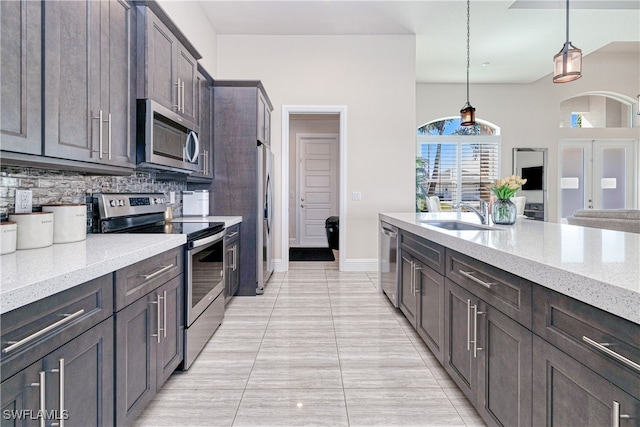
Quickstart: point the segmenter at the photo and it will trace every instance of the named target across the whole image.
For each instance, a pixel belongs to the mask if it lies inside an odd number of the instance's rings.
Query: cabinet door
[[[183,351],[184,333],[184,276],[180,275],[158,289],[155,294],[161,297],[157,300],[161,303],[162,335],[158,346],[157,359],[157,388],[160,388],[183,360],[184,350]]]
[[[174,36],[153,12],[146,7],[142,7],[138,10],[143,10],[146,15],[147,22],[146,37],[147,37],[146,54],[147,61],[143,64],[144,74],[146,77],[146,92],[144,97],[152,99],[169,109],[177,111],[177,97],[179,90],[177,83],[176,67],[174,62],[177,49],[178,42]],[[142,64],[138,63],[139,68]],[[138,70],[139,73],[143,70]]]
[[[472,404],[476,405],[477,375],[477,365],[472,353],[472,307],[479,305],[479,300],[470,293],[448,279],[445,279],[445,369],[454,381],[467,397]]]
[[[42,50],[41,39],[41,2],[23,0],[19,1],[0,1],[0,53],[2,60],[0,64],[0,84],[1,88],[0,99],[1,110],[0,115],[0,126],[3,150],[32,154],[41,154],[41,74],[42,70],[41,55]]]
[[[44,374],[41,363],[37,362],[20,371],[15,375],[2,382],[1,387],[2,416],[1,427],[16,427],[39,426],[39,420],[34,419],[30,420],[30,414],[37,414],[41,408],[40,391],[40,372]]]
[[[538,337],[534,335],[533,344],[533,425],[540,426],[597,426],[618,425],[622,427],[638,425],[640,417],[640,401],[624,392],[574,359]],[[613,416],[617,413],[618,417]]]
[[[196,76],[197,72],[197,62],[189,52],[181,44],[177,43],[177,55],[176,59],[177,73],[177,78],[180,79],[180,98],[179,103],[181,107],[180,113],[186,118],[196,124],[198,118],[197,114],[198,108],[197,102],[198,98],[197,94],[198,88]]]
[[[211,87],[207,79],[199,73],[197,78],[198,82],[198,119],[197,123],[200,130],[199,134],[200,150],[198,161],[201,171],[195,172],[187,177],[187,180],[191,182],[207,182],[213,179],[212,156],[212,112],[212,92]]]
[[[257,139],[259,142],[266,143],[265,122],[266,112],[268,108],[264,99],[262,95],[259,92],[258,96],[257,111]]]
[[[45,27],[43,39],[45,95],[45,155],[75,160],[96,161],[99,157],[100,130],[103,130],[102,137],[104,145],[106,120],[103,110],[103,122],[100,123],[100,101],[101,3],[92,1],[54,1],[43,2]]]
[[[140,299],[115,314],[116,360],[116,371],[115,375],[116,385],[116,425],[130,425],[149,402],[155,393],[156,389],[156,358],[158,334],[158,305],[155,292]]]
[[[532,399],[531,393],[532,369],[532,332],[492,307],[482,302],[475,317],[478,331],[478,349],[477,353],[478,373],[478,388],[477,409],[479,413],[487,422],[507,426],[530,426],[532,421],[531,417]]]
[[[132,64],[134,9],[126,0],[103,1],[103,14],[109,18],[102,21],[102,60],[101,109],[108,115],[103,119],[107,121],[103,135],[104,140],[102,162],[115,165],[130,167],[134,165],[133,154],[135,113],[134,68]]]
[[[420,263],[421,269],[416,272],[417,285],[420,292],[419,301],[419,310],[417,318],[417,331],[425,343],[441,362],[444,360],[444,277]]]
[[[68,417],[65,421],[65,426],[113,426],[114,403],[113,372],[114,372],[113,319],[109,318],[50,354],[43,361],[44,369],[47,373],[47,409],[60,411],[62,418]]]
[[[413,258],[402,250],[401,255],[401,283],[400,308],[410,323],[415,327],[416,325],[416,313],[418,297],[416,296],[415,285],[415,271]]]

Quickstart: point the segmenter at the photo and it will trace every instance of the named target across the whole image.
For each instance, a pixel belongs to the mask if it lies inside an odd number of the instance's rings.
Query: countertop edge
[[[423,227],[392,216],[394,213],[379,213],[379,219],[390,224],[464,254],[498,268],[504,269],[505,259],[511,267],[507,270],[511,273],[549,289],[583,302],[632,322],[640,325],[640,297],[640,293],[608,283],[542,263],[536,260],[528,259],[487,246],[438,231],[432,228]]]

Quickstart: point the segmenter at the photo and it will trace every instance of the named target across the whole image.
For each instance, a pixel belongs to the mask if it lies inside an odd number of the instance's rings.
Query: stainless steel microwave
[[[149,99],[137,101],[137,127],[136,143],[137,152],[136,156],[138,167],[160,169],[189,174],[200,170],[199,159],[200,148],[198,136],[199,130],[197,125],[158,103]]]

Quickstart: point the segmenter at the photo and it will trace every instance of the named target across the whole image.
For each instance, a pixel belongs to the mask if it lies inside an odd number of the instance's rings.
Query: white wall
[[[562,139],[580,138],[589,139],[640,139],[640,116],[634,115],[634,128],[598,129],[576,129],[559,127],[561,101],[589,92],[598,91],[617,93],[634,100],[640,91],[640,56],[636,53],[594,53],[583,58],[583,77],[573,82],[562,84],[553,84],[551,74],[531,84],[515,85],[503,85],[473,84],[473,72],[471,72],[470,103],[476,108],[476,117],[493,123],[501,128],[502,147],[501,152],[501,176],[510,175],[512,170],[512,147],[547,147],[549,156],[548,217],[550,221],[557,221],[558,142]],[[416,84],[416,116],[415,127],[437,118],[457,115],[466,100],[465,85]]]
[[[282,185],[281,118],[283,105],[341,105],[347,108],[346,152],[346,187],[347,191],[346,218],[341,218],[340,233],[346,233],[346,265],[341,265],[341,269],[375,269],[377,261],[377,214],[382,211],[412,211],[414,203],[415,109],[415,38],[411,36],[274,36],[218,35],[218,67],[216,75],[218,79],[258,79],[262,81],[274,106],[272,117],[272,149],[275,155],[275,206],[282,206]],[[275,259],[280,257],[282,246],[279,230],[275,238]],[[362,200],[358,202],[350,201],[353,190],[362,192]],[[279,229],[282,224],[281,212],[277,211],[274,219]]]
[[[157,0],[160,5],[202,56],[200,63],[207,72],[214,78],[217,67],[217,35],[215,30],[206,16],[202,8],[202,1],[180,0]]]

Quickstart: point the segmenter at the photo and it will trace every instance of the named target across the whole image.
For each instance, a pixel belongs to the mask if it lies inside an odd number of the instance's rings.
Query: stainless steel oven
[[[188,242],[186,256],[186,306],[185,349],[184,370],[188,369],[223,320],[225,303],[224,290],[224,267],[225,263],[224,244],[225,229],[216,234]],[[183,227],[198,226],[202,223],[182,223]]]
[[[167,203],[163,193],[107,193],[95,195],[96,205],[95,212],[99,212],[99,217],[95,218],[98,232],[186,234],[187,240],[185,255],[185,279],[184,356],[183,369],[188,369],[219,326],[223,321],[225,304],[224,287],[224,271],[225,259],[224,242],[225,230],[224,223],[214,222],[182,222],[178,221],[166,223],[163,219]]]

